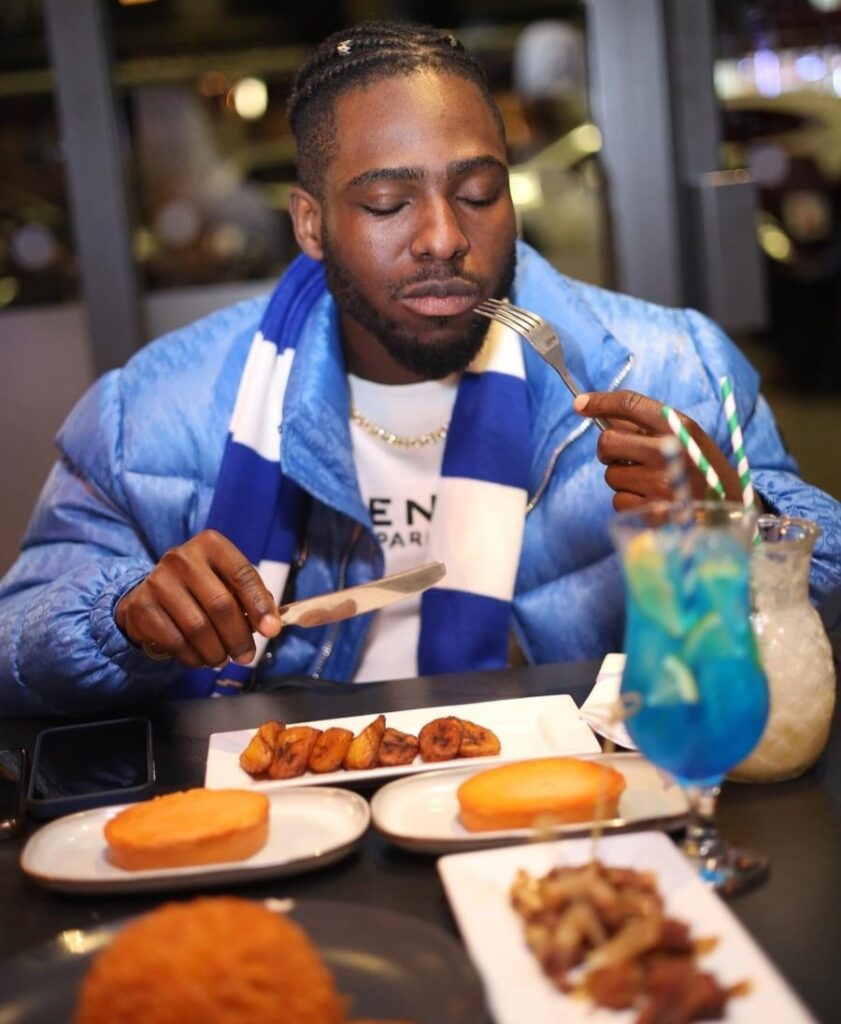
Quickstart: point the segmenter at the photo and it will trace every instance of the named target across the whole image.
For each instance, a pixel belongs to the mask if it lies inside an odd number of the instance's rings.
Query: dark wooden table
[[[816,766],[798,780],[770,785],[725,784],[719,818],[725,833],[765,851],[772,861],[771,878],[761,887],[732,901],[731,908],[821,1022],[841,1021],[841,972],[837,963],[841,941],[841,718],[837,714],[829,746]],[[580,704],[592,685],[598,665],[597,661],[353,686],[293,681],[276,691],[228,699],[172,702],[145,711],[153,720],[158,791],[162,792],[202,785],[208,736],[213,732],[252,727],[271,717],[295,721],[505,698],[569,692]],[[358,850],[339,863],[311,873],[236,887],[237,894],[248,897],[287,896],[379,905],[424,919],[457,934],[435,867],[435,857],[401,852],[370,829]],[[89,928],[148,909],[172,894],[69,896],[43,890],[23,875],[17,862],[26,838],[38,825],[31,821],[24,836],[0,843],[0,962],[67,929]],[[31,752],[37,732],[57,721],[10,719],[0,722],[0,747],[25,745]]]

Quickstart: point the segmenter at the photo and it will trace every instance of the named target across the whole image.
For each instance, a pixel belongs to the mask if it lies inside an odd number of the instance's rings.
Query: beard
[[[352,274],[335,256],[326,233],[322,232],[321,244],[327,285],[339,308],[373,335],[394,360],[404,368],[425,379],[441,379],[453,373],[464,371],[481,350],[488,327],[487,321],[477,316],[471,316],[463,331],[454,337],[421,337],[415,332],[402,326],[379,310],[365,297]],[[481,289],[485,282],[460,268],[458,264],[442,262],[431,264],[421,273],[399,282],[389,289],[389,297],[395,300],[403,288],[424,281],[446,281],[454,277],[471,282]],[[513,241],[492,297],[502,299],[508,296],[513,283],[516,266],[516,250]],[[452,330],[451,317],[428,317],[430,332]]]

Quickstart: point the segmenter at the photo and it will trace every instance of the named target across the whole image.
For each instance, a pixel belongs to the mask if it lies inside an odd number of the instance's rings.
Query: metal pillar
[[[661,0],[588,0],[587,30],[590,55],[590,90],[593,113],[603,137],[602,158],[607,180],[618,286],[626,292],[668,305],[681,305],[683,295],[678,208],[669,99],[667,52]]]
[[[712,0],[588,0],[588,32],[593,113],[603,135],[603,163],[607,177],[618,286],[631,294],[668,305],[694,305],[731,330],[761,326],[766,315],[763,276],[754,223],[755,192],[746,172],[721,172],[719,168],[719,114],[713,88],[714,28]]]
[[[44,0],[44,12],[52,67],[54,71],[56,100],[68,172],[69,196],[82,285],[97,374],[123,363],[144,341],[136,268],[133,258],[124,173],[111,77],[110,49],[107,42],[104,5],[98,0]]]

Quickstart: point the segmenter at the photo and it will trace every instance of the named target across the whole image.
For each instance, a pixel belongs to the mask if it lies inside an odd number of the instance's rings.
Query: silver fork
[[[567,370],[560,340],[556,332],[546,320],[537,314],[512,304],[494,299],[486,299],[474,308],[474,312],[505,325],[519,334],[536,350],[540,356],[556,370],[573,396],[577,396],[582,393],[580,388]],[[594,417],[593,422],[603,431],[610,426],[603,418]]]

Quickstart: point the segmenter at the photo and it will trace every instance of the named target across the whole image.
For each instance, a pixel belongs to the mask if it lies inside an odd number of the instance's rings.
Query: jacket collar
[[[349,427],[350,403],[345,364],[339,338],[338,310],[326,287],[314,304],[299,336],[285,396],[281,442],[281,459],[283,471],[317,499],[365,525],[370,525],[370,519],[359,490]]]

